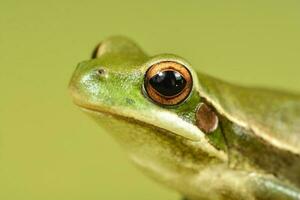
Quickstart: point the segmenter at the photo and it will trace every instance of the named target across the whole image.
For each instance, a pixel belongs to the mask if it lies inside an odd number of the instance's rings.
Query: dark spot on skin
[[[202,103],[197,110],[196,115],[196,123],[197,127],[205,133],[210,133],[214,131],[215,131],[218,126],[218,117],[214,110],[208,105],[204,103]]]
[[[133,99],[127,98],[126,99],[126,103],[130,105],[133,105],[135,102]]]

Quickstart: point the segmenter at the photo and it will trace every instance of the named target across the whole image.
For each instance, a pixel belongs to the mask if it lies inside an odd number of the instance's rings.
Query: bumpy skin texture
[[[125,37],[112,37],[102,42],[94,52],[94,58],[88,61],[81,62],[74,73],[70,83],[70,89],[75,103],[93,118],[115,138],[126,150],[129,156],[136,165],[147,174],[162,183],[178,191],[191,200],[208,199],[216,200],[220,199],[300,199],[300,99],[299,95],[264,89],[255,89],[237,86],[194,71],[184,59],[174,55],[164,54],[152,57],[147,56],[135,43]],[[154,103],[147,96],[144,90],[144,77],[147,70],[151,65],[163,61],[169,61],[181,63],[190,70],[193,80],[193,89],[188,99],[179,105],[170,107],[165,107]],[[206,136],[196,125],[195,113],[200,103],[207,103],[215,110],[219,118],[218,128]]]
[[[300,121],[300,96],[284,92],[264,89],[254,89],[237,86],[199,74],[200,85],[202,86],[201,91],[219,110],[226,118],[222,121],[230,121],[230,123],[226,123],[223,130],[226,138],[230,153],[230,165],[238,168],[246,163],[266,172],[287,180],[300,187]]]

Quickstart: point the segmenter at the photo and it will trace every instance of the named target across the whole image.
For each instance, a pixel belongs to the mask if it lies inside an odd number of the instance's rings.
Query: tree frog
[[[249,200],[286,199],[291,200],[300,199],[300,95],[281,91],[259,88],[254,88],[236,85],[196,71],[192,68],[191,64],[183,58],[172,54],[164,54],[149,56],[135,43],[126,37],[117,36],[106,39],[99,44],[93,52],[92,59],[79,63],[71,79],[69,86],[73,100],[79,107],[95,120],[123,146],[129,157],[138,168],[154,179],[182,194],[185,199],[194,200]]]

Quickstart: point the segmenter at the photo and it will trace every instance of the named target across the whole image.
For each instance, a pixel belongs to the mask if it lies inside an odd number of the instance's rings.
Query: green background
[[[120,199],[171,199],[180,199],[178,194],[161,186],[142,175],[127,159],[121,148],[89,118],[82,114],[72,103],[67,90],[68,81],[77,63],[89,58],[92,49],[99,41],[111,35],[126,35],[137,41],[149,54],[154,54],[167,52],[181,55],[192,63],[195,68],[210,74],[236,83],[286,89],[300,92],[300,11],[300,0],[202,1],[100,1],[75,1],[1,0],[0,5],[0,157],[0,200],[33,200]]]

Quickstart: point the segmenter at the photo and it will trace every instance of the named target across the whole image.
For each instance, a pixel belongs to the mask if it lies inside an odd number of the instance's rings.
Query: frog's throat
[[[146,117],[145,113],[139,112],[138,114],[131,111],[118,109],[110,107],[109,108],[105,107],[97,107],[92,105],[88,105],[77,101],[73,102],[78,106],[84,111],[88,113],[93,114],[104,115],[111,116],[120,120],[124,120],[130,123],[137,123],[146,126],[150,127],[152,126],[166,131],[175,135],[183,136],[182,137],[199,143],[199,145],[203,151],[210,152],[213,156],[225,161],[227,160],[227,154],[224,152],[215,148],[213,145],[211,145],[203,133],[195,126],[183,120],[179,122],[178,116],[176,119],[176,123],[174,122],[175,118],[171,113],[170,115],[163,113],[157,113],[150,115],[153,117]],[[160,121],[164,121],[164,124],[159,123]],[[153,116],[160,116],[154,119]],[[135,116],[139,116],[138,120]]]

